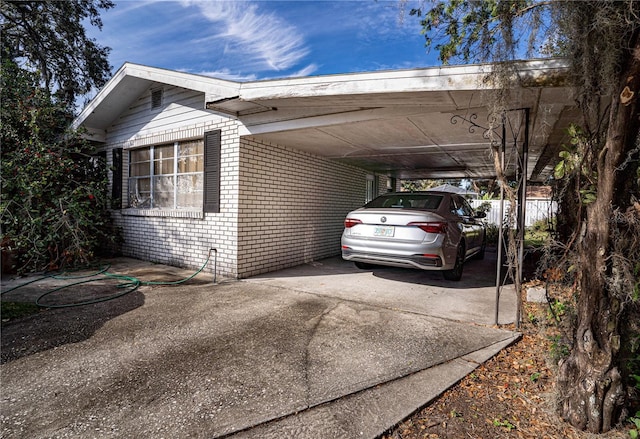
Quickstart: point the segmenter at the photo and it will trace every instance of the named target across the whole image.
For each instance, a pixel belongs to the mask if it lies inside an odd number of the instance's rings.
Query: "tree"
[[[513,61],[522,56],[562,55],[570,62],[567,78],[576,88],[576,102],[584,114],[581,126],[574,129],[573,152],[561,157],[567,171],[563,177],[572,182],[564,187],[564,196],[577,199],[577,214],[560,217],[573,223],[564,225],[572,232],[563,243],[564,255],[576,262],[575,281],[577,297],[576,317],[569,356],[561,362],[558,373],[559,413],[574,426],[594,433],[607,431],[623,418],[629,403],[630,385],[625,374],[631,374],[624,362],[623,352],[631,337],[640,337],[627,332],[639,329],[624,324],[630,316],[638,316],[638,300],[640,264],[640,175],[638,171],[640,108],[640,2],[632,0],[600,0],[576,2],[556,0],[498,0],[476,1],[451,0],[431,3],[427,7],[412,10],[411,14],[420,17],[427,44],[438,49],[442,62],[500,62],[492,79],[500,85],[495,112],[517,78],[511,70]]]
[[[115,235],[111,232],[106,199],[106,166],[80,133],[69,129],[77,98],[104,84],[111,72],[107,59],[108,49],[87,38],[84,26],[85,20],[100,28],[99,10],[114,6],[109,0],[49,1],[4,1],[0,3],[1,48],[2,62],[0,73],[2,98],[2,118],[0,127],[2,187],[0,205],[2,233],[3,267],[11,254],[15,270],[24,271],[57,268],[67,264],[89,261],[95,249],[108,247]]]
[[[0,71],[2,94],[1,109],[3,117],[0,129],[1,152],[2,198],[0,202],[3,260],[10,255],[18,272],[60,268],[73,264],[89,262],[96,250],[108,249],[117,237],[110,224],[106,193],[107,184],[106,165],[95,153],[94,148],[77,132],[68,130],[68,113],[66,107],[55,102],[47,90],[39,86],[39,79],[32,73],[21,69],[10,61],[4,60]]]
[[[109,9],[115,5],[109,0],[48,0],[44,1],[4,1],[0,3],[1,31],[1,54],[3,59],[11,60],[21,67],[38,72],[43,86],[58,96],[59,100],[71,108],[75,105],[76,98],[104,85],[110,76],[110,67],[107,57],[110,49],[99,45],[94,40],[87,37],[84,25],[85,20],[101,29],[103,24],[98,13],[100,9]]]
[[[401,185],[402,189],[406,191],[423,191],[448,183],[455,186],[459,186],[461,180],[429,179],[416,179],[414,180],[403,180]]]

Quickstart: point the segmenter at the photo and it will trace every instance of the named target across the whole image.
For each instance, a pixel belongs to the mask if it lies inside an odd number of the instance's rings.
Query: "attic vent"
[[[163,94],[163,90],[164,89],[160,88],[151,91],[151,109],[156,109],[161,107],[162,103]]]

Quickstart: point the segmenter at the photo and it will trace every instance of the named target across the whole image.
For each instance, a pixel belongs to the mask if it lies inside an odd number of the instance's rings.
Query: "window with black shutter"
[[[204,144],[205,148],[204,155],[204,212],[213,213],[220,213],[220,174],[221,152],[221,130],[212,131],[205,132],[204,139]]]
[[[123,148],[116,148],[112,150],[112,198],[111,207],[114,209],[121,209],[122,205],[122,191],[123,169],[123,162],[122,160]]]
[[[201,209],[203,205],[204,167],[204,143],[202,139],[197,139],[157,145],[129,150],[128,199],[128,206],[137,209],[191,210]]]

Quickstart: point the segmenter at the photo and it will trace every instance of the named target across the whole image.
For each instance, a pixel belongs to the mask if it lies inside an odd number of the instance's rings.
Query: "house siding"
[[[116,225],[121,229],[123,241],[121,251],[123,255],[164,264],[194,269],[201,267],[205,262],[211,248],[216,249],[217,276],[237,278],[237,219],[238,205],[237,201],[239,172],[238,165],[238,151],[239,145],[236,122],[231,120],[224,123],[189,128],[182,131],[184,138],[194,138],[194,132],[198,132],[200,137],[204,136],[204,132],[215,129],[221,129],[223,133],[221,149],[221,198],[220,213],[201,213],[192,218],[179,211],[137,210],[125,209],[113,211],[112,216]],[[212,260],[207,270],[213,270]],[[180,137],[180,131],[173,135]],[[122,184],[126,189],[126,181]]]
[[[161,110],[151,110],[151,92],[158,86],[151,86],[107,131],[107,161],[112,166],[112,148],[123,148],[122,206],[113,206],[112,217],[123,238],[120,250],[123,255],[149,261],[197,270],[204,264],[211,248],[217,249],[217,277],[241,278],[272,271],[339,254],[344,217],[349,211],[361,206],[365,201],[367,171],[287,147],[263,143],[251,138],[239,138],[240,124],[237,120],[199,109],[203,101],[202,94],[174,87],[165,87]],[[220,214],[192,211],[128,208],[128,151],[135,148],[204,137],[204,132],[221,129]],[[386,177],[379,176],[380,192],[386,187]],[[211,262],[207,271],[214,269]]]
[[[122,210],[114,209],[111,214],[115,224],[120,230],[123,241],[120,246],[120,252],[125,256],[192,269],[200,268],[206,260],[211,248],[217,249],[217,276],[237,278],[237,211],[239,139],[238,141],[238,121],[203,110],[204,94],[176,87],[163,86],[163,102],[160,109],[151,109],[151,90],[157,89],[158,85],[152,85],[106,132],[108,165],[112,165],[112,148],[123,148]],[[186,212],[177,210],[127,209],[128,189],[128,151],[135,148],[204,137],[205,131],[222,129],[221,162],[220,213]],[[213,271],[212,260],[206,270]]]
[[[240,148],[240,177],[238,223],[238,277],[245,277],[272,271],[339,254],[343,222],[347,213],[363,204],[366,194],[366,171],[283,146],[262,143],[252,138],[242,138]]]
[[[204,110],[204,93],[171,86],[151,85],[149,89],[138,98],[115,122],[107,131],[105,140],[108,144],[123,143],[129,147],[147,145],[161,142],[152,134],[161,131],[166,139],[177,131],[182,131],[185,125],[192,125],[220,123],[229,118]],[[163,88],[163,98],[162,105],[157,109],[151,109],[151,91],[159,88]]]

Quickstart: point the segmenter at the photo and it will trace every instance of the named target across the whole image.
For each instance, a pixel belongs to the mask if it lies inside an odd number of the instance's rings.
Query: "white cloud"
[[[319,67],[314,63],[311,64],[298,71],[291,74],[290,76],[293,77],[303,77],[308,76],[312,74],[317,71]]]
[[[257,75],[254,74],[246,75],[231,72],[229,69],[225,69],[210,71],[194,72],[190,70],[183,69],[182,71],[210,77],[220,79],[239,82],[250,82],[258,80]]]
[[[273,70],[284,70],[293,66],[307,55],[309,51],[299,30],[275,14],[260,12],[258,4],[244,1],[194,1],[188,0],[181,3],[186,7],[195,5],[207,20],[216,24],[211,35],[197,42],[201,43],[224,40],[227,51],[243,54],[247,57],[258,61],[267,68]]]

